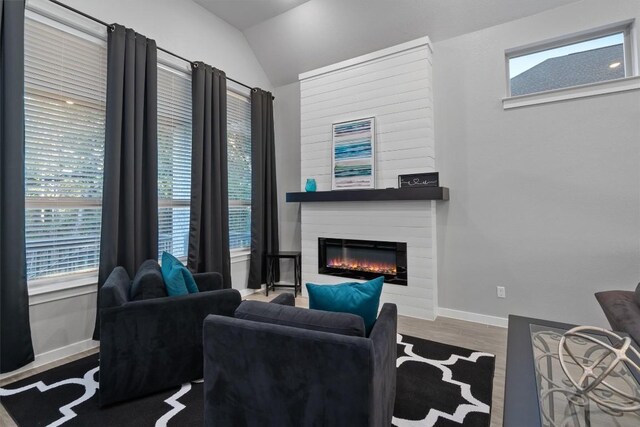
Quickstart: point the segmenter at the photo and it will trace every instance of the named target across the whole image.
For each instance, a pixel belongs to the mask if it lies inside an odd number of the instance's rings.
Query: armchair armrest
[[[206,272],[204,273],[197,273],[193,274],[194,279],[199,290],[201,292],[217,290],[220,290],[224,288],[223,283],[223,278],[221,274],[216,272]]]
[[[610,291],[596,292],[595,296],[610,324],[612,330],[625,332],[629,334],[636,342],[640,343],[640,306],[636,302],[636,294],[632,291],[623,291],[614,290]]]
[[[279,295],[269,302],[272,303],[282,305],[291,306],[295,307],[295,298],[293,294],[289,293],[284,293]]]
[[[370,334],[370,339],[373,343],[374,361],[375,371],[377,374],[373,379],[373,388],[374,404],[372,405],[373,415],[373,419],[382,420],[391,420],[393,415],[394,404],[396,389],[397,331],[397,307],[395,304],[385,303],[382,308],[375,324]]]
[[[119,306],[124,304],[128,301],[130,296],[129,293],[131,280],[127,272],[122,266],[118,266],[111,272],[103,286],[99,291],[100,295],[100,307],[102,308]]]

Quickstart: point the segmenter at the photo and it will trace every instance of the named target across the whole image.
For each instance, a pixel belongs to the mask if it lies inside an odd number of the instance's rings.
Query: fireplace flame
[[[366,272],[383,274],[396,275],[396,266],[397,265],[379,262],[372,262],[364,260],[357,260],[349,259],[336,258],[328,260],[327,267]]]

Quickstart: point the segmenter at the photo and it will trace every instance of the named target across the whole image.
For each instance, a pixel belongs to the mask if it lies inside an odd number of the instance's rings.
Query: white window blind
[[[159,220],[159,252],[167,251],[177,257],[187,257],[188,243],[191,189],[192,119],[192,99],[190,74],[159,65],[158,70],[158,162]]]
[[[104,40],[73,30],[66,31],[63,26],[30,16],[25,21],[25,128],[26,246],[28,279],[89,271],[97,268],[99,257],[106,93],[107,46]]]
[[[229,210],[229,225],[230,249],[244,249],[250,247],[251,237],[251,106],[249,98],[228,90],[227,112],[228,116],[228,168]]]

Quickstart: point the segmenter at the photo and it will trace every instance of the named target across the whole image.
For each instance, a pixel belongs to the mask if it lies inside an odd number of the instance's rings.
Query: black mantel
[[[357,190],[342,190],[311,192],[300,192],[286,193],[286,202],[335,202],[358,201],[376,201],[399,200],[449,200],[449,189],[446,187],[415,187],[413,188],[400,188]]]

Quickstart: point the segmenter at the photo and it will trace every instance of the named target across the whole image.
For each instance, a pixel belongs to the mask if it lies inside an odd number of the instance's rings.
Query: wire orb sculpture
[[[621,390],[613,385],[607,380],[610,375],[617,375],[615,370],[622,364],[630,371],[640,374],[640,366],[629,356],[635,356],[636,360],[640,360],[640,352],[633,347],[629,337],[622,337],[606,329],[586,326],[578,326],[566,332],[562,337],[558,346],[558,355],[561,367],[569,380],[578,391],[602,407],[618,412],[631,412],[640,410],[640,392],[631,393]],[[576,357],[568,344],[571,340],[583,340],[593,343],[596,347],[592,353],[594,357],[590,364],[582,357]],[[567,355],[582,372],[577,380],[567,365],[566,357]],[[605,335],[615,344],[609,344],[597,338],[592,334]]]

